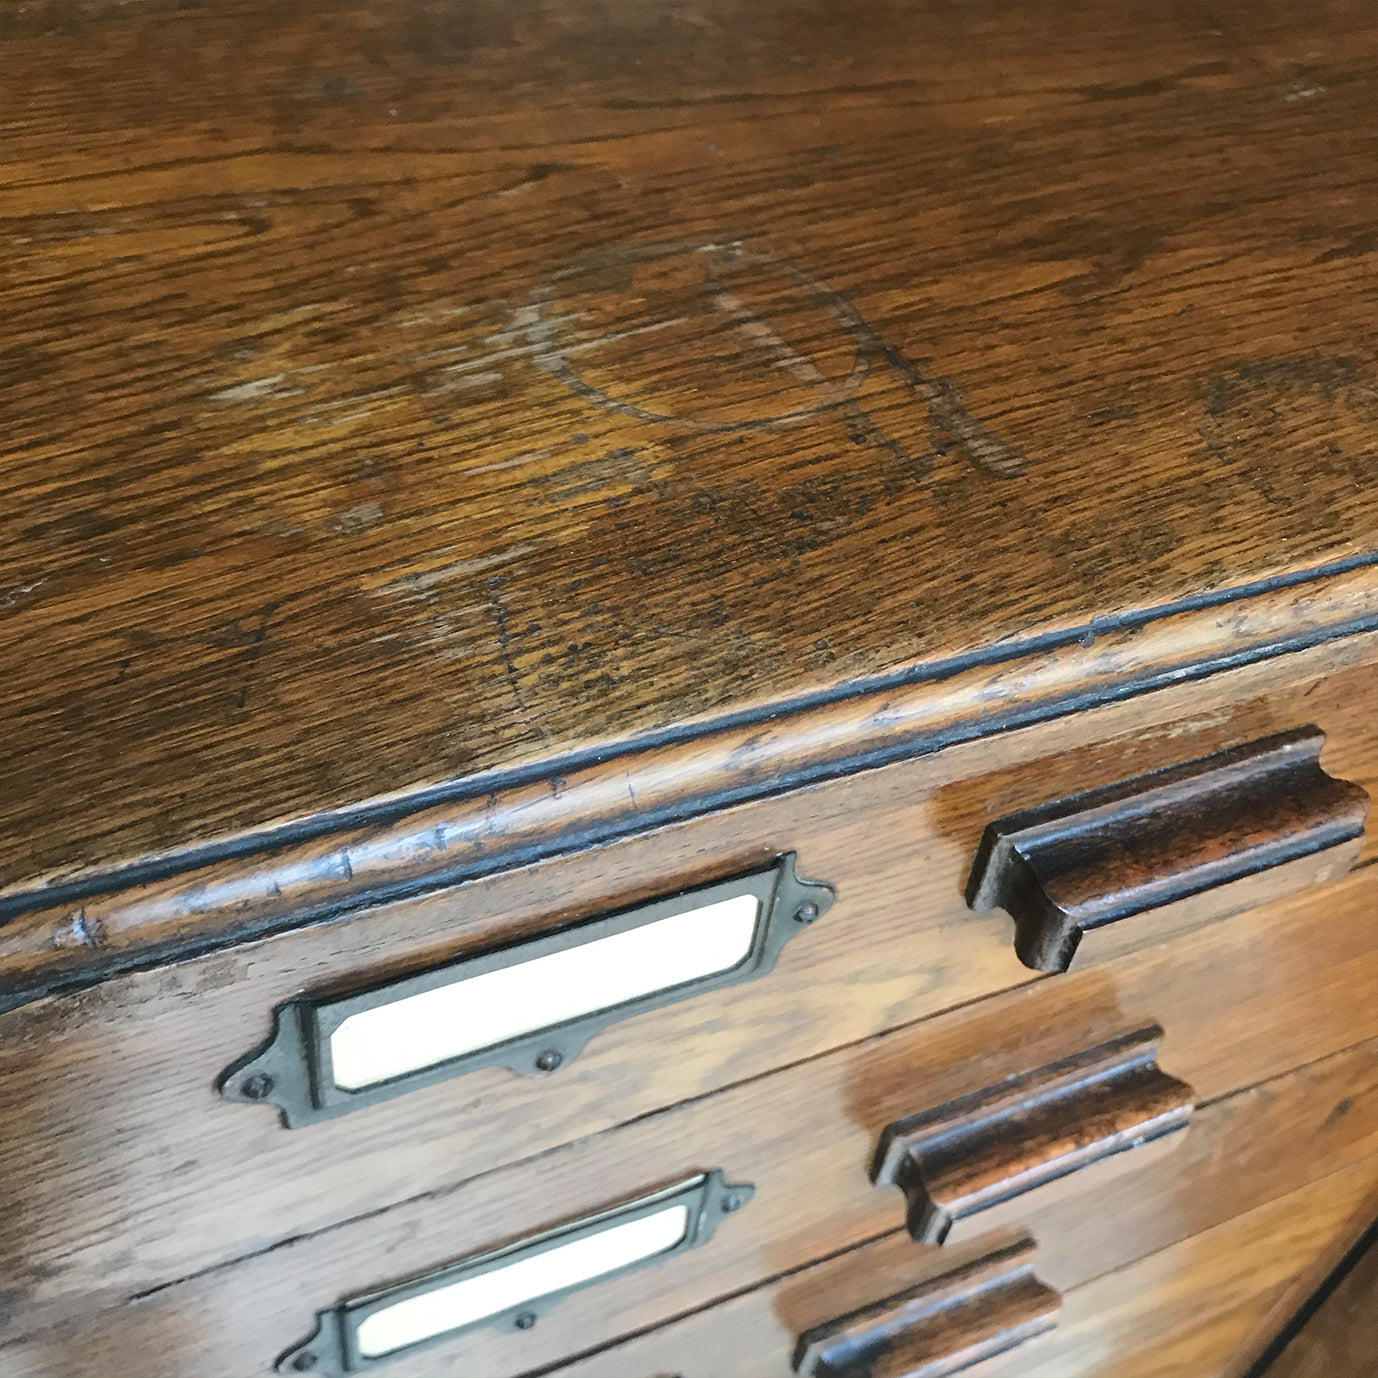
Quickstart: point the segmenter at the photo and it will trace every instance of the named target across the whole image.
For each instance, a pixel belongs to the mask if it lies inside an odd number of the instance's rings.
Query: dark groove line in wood
[[[1238,1378],[1265,1378],[1274,1364],[1354,1269],[1378,1244],[1378,1221],[1375,1221],[1351,1247],[1332,1271],[1270,1341],[1250,1367]],[[1335,1378],[1348,1378],[1337,1374]]]
[[[344,900],[300,909],[261,924],[227,925],[210,934],[154,947],[134,961],[110,960],[91,973],[0,993],[0,1013],[42,996],[82,990],[124,972],[202,955],[282,931],[331,922],[367,907],[406,898],[599,845],[751,800],[835,779],[955,745],[1141,696],[1155,690],[1378,629],[1377,616],[1364,618],[1217,660],[1209,665],[1165,670],[1092,694],[1082,694],[988,717],[981,723],[931,734],[891,747],[858,754],[812,768],[783,772],[763,784],[716,791],[665,809],[648,809],[619,826],[589,829],[564,836],[557,842],[522,848],[485,860],[428,873],[423,879],[359,891]],[[67,898],[63,889],[27,893],[23,907],[4,912],[5,901],[0,899],[0,928],[37,909],[112,893],[106,884],[96,889],[81,888]],[[183,874],[183,867],[169,873],[161,871],[126,882],[121,890]],[[228,853],[223,859],[235,860],[260,854],[258,848]],[[601,764],[618,758],[595,756],[583,764]]]
[[[916,1031],[937,1016],[926,1016],[794,1061],[778,1064],[769,1070],[726,1083],[707,1092],[647,1111],[522,1158],[523,1166],[535,1164],[610,1132],[652,1122],[692,1107],[709,1103],[737,1090],[770,1082],[778,1075],[832,1059],[892,1036]],[[216,1274],[299,1243],[385,1216],[396,1209],[453,1195],[504,1169],[494,1167],[361,1213],[343,1217],[322,1228],[300,1232],[264,1248],[235,1256],[129,1295],[127,1305],[191,1281]],[[1274,1072],[1268,1076],[1192,1102],[1195,1112],[1203,1111],[1343,1056],[1372,1040],[1362,1038],[1313,1059]],[[883,1238],[908,1231],[904,1227],[884,1231],[770,1277],[767,1282],[779,1280]],[[943,1019],[983,1004],[992,997],[984,996],[942,1010]],[[685,1314],[690,1314],[755,1289],[755,1285],[739,1288]],[[1377,857],[1354,868],[1351,874],[1378,864]],[[572,1362],[573,1355],[550,1367]]]
[[[522,1378],[537,1378],[575,1362],[594,1357],[599,1353],[630,1340],[640,1338],[664,1327],[755,1291],[760,1287],[771,1286],[807,1271],[813,1267],[836,1260],[895,1236],[903,1231],[889,1230],[870,1235],[821,1256],[816,1260],[775,1273],[758,1284],[731,1290],[716,1297],[708,1303],[684,1309],[669,1320],[638,1328],[615,1340],[534,1368]]]
[[[367,803],[198,846],[188,846],[152,860],[95,872],[76,880],[0,895],[0,926],[24,912],[164,879],[201,866],[261,854],[344,830],[395,822],[435,805],[459,802],[662,747],[683,744],[715,732],[753,726],[813,708],[877,694],[908,685],[940,681],[964,671],[1078,643],[1113,632],[1131,630],[1176,614],[1203,610],[1378,565],[1378,551],[1319,566],[1112,617],[1100,617],[1066,630],[1015,640],[891,675],[845,682],[834,689],[735,714],[725,714],[686,727],[639,735],[610,746],[545,758],[516,769],[496,770],[407,794],[403,799]],[[799,773],[773,787],[784,790],[1001,732],[1148,692],[1191,675],[1202,676],[1377,628],[1378,617],[1363,618],[1193,666],[1190,671],[1165,672],[1099,695],[1080,696],[977,724],[967,731],[936,735],[889,751],[844,759],[823,774]],[[649,827],[754,797],[745,791],[713,797],[687,811],[650,820]],[[441,884],[490,872],[481,868],[442,874]],[[525,864],[550,853],[517,854],[502,867]],[[361,904],[402,897],[407,891],[371,893]],[[593,845],[618,834],[600,832],[578,842],[575,846]],[[333,916],[324,911],[303,917],[308,922]]]

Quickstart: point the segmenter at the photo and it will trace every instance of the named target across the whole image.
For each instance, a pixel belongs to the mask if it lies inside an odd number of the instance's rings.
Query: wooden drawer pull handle
[[[1055,1327],[1061,1295],[1037,1279],[1032,1270],[1033,1239],[1023,1236],[930,1278],[924,1283],[805,1333],[796,1351],[794,1369],[803,1378],[941,1378],[1009,1350]]]
[[[1017,956],[1028,966],[1041,971],[1066,971],[1085,932],[1211,891],[1190,910],[1194,922],[1221,916],[1344,872],[1361,849],[1369,796],[1360,786],[1328,776],[1318,762],[1325,735],[1312,725],[1002,817],[985,829],[966,894],[972,909],[1005,908],[1015,919]],[[1271,890],[1215,894],[1219,887],[1273,869],[1287,867]]]
[[[920,1243],[942,1243],[958,1222],[1149,1143],[1163,1141],[1186,1128],[1193,1106],[1192,1087],[1162,1072],[1155,1061],[1162,1028],[1149,1026],[889,1125],[882,1134],[871,1176],[877,1184],[897,1184],[906,1196],[909,1233]]]

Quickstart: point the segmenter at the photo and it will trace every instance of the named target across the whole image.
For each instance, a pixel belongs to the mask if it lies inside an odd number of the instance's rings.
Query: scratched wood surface
[[[380,3],[4,0],[0,274],[3,278],[0,672],[6,703],[0,881],[8,885],[114,864],[238,830],[803,696],[954,657],[1374,551],[1378,510],[1371,479],[1378,408],[1374,140],[1378,31],[1369,0],[1222,0],[1210,6],[999,2],[852,5],[828,0],[483,0]]]

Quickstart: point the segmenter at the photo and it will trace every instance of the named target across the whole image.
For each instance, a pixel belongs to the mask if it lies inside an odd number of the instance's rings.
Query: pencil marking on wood
[[[791,262],[732,241],[679,241],[611,246],[572,258],[538,287],[513,319],[525,335],[530,359],[576,395],[604,410],[682,432],[720,434],[785,430],[838,415],[856,442],[886,448],[926,478],[935,457],[954,450],[976,469],[1000,478],[1023,474],[1026,461],[969,413],[955,384],[945,378],[933,379],[880,338],[848,298]],[[914,455],[877,424],[858,399],[875,370],[889,368],[928,410],[932,448],[929,454]],[[676,352],[662,341],[660,355],[629,357],[614,347],[639,334],[677,330],[708,338],[718,355],[708,362],[694,354],[694,380],[681,383],[674,376]],[[745,403],[725,403],[707,370],[730,350],[732,377],[753,380],[766,395]],[[590,334],[592,318],[610,314],[619,295],[635,315],[615,329]],[[783,394],[793,400],[771,406]]]
[[[512,637],[508,624],[508,618],[502,595],[503,576],[498,575],[488,579],[487,584],[489,607],[494,623],[506,677],[518,711],[525,716],[529,709],[522,692],[518,672],[514,658]]]

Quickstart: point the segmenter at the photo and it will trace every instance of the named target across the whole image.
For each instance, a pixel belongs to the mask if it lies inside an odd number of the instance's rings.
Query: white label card
[[[751,954],[762,907],[756,895],[742,894],[647,924],[350,1014],[330,1033],[329,1044],[334,1084],[343,1089],[354,1091],[555,1025],[616,1007],[628,1001],[733,969]]]
[[[672,1249],[683,1240],[690,1224],[689,1207],[680,1203],[482,1274],[460,1280],[371,1313],[358,1325],[356,1342],[361,1356],[374,1358],[470,1324],[547,1295],[588,1282]]]

